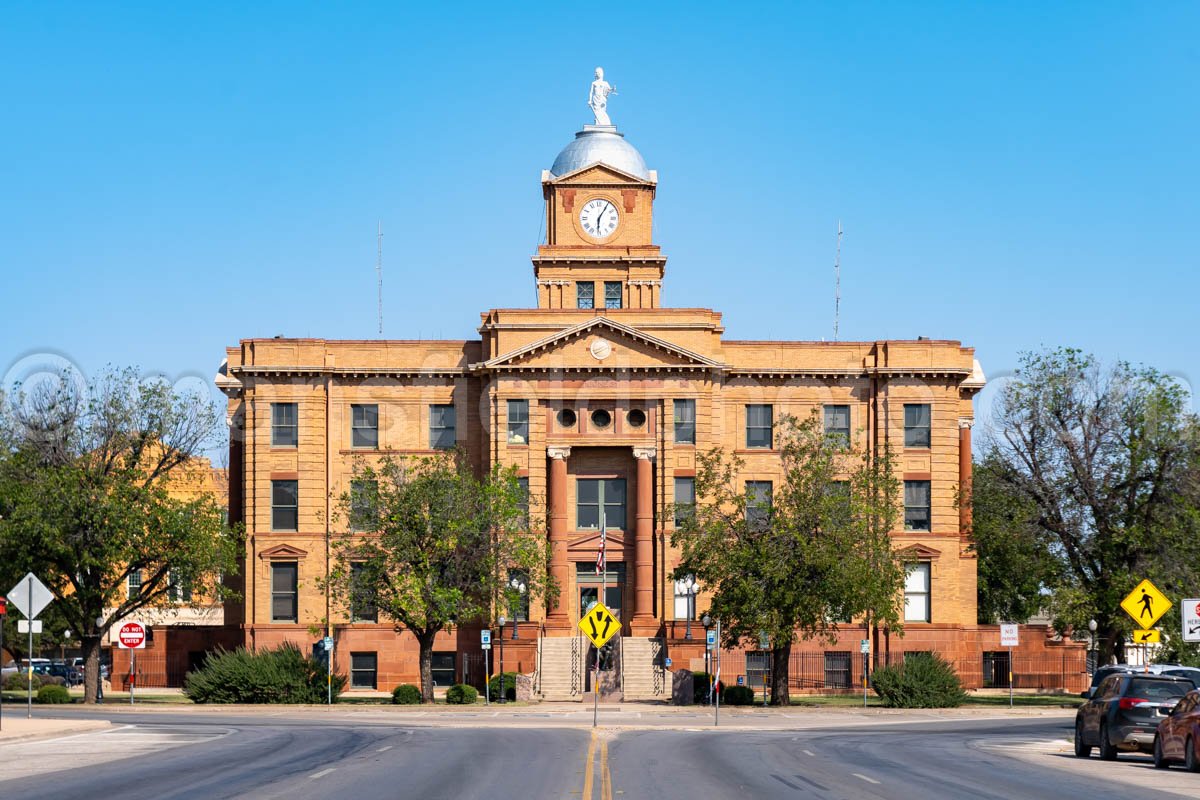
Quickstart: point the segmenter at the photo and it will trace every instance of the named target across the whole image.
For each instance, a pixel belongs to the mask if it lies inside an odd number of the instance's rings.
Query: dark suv
[[[1099,684],[1090,700],[1080,707],[1076,716],[1074,742],[1075,755],[1082,758],[1090,756],[1093,747],[1098,747],[1101,759],[1114,760],[1119,751],[1152,753],[1157,724],[1168,716],[1179,700],[1193,688],[1192,682],[1186,678],[1142,673],[1123,673],[1110,674]]]

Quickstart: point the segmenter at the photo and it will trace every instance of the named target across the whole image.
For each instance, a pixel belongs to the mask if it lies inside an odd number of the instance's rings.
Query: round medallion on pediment
[[[606,340],[602,338],[598,338],[591,343],[589,347],[589,351],[592,356],[598,360],[602,361],[612,354],[612,345]]]

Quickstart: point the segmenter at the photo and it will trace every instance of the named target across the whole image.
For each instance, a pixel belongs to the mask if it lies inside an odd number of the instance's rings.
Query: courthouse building
[[[578,132],[541,175],[548,234],[532,259],[537,306],[484,310],[475,340],[401,340],[249,339],[228,350],[216,382],[227,396],[231,423],[230,516],[245,523],[246,544],[239,600],[225,612],[249,645],[267,646],[290,639],[307,647],[321,636],[327,614],[334,622],[337,669],[351,676],[354,687],[386,689],[419,679],[416,640],[383,618],[354,619],[323,590],[329,536],[345,529],[335,499],[347,490],[356,460],[383,455],[419,456],[458,446],[480,467],[515,464],[545,522],[559,596],[530,604],[503,630],[506,669],[535,674],[534,685],[546,698],[574,699],[587,689],[583,645],[575,627],[582,611],[600,597],[596,561],[601,527],[608,535],[607,603],[622,622],[620,683],[626,698],[659,697],[671,686],[663,673],[666,657],[678,668],[702,664],[703,632],[695,617],[708,606],[672,578],[678,555],[670,545],[672,504],[693,499],[697,453],[717,446],[745,461],[740,481],[764,493],[781,479],[780,453],[773,447],[772,426],[785,415],[822,414],[826,425],[863,449],[889,445],[898,454],[904,489],[903,526],[894,532],[895,544],[917,559],[907,584],[905,636],[875,637],[876,650],[937,651],[961,660],[999,649],[995,629],[977,626],[976,563],[966,531],[970,512],[955,500],[970,476],[973,399],[985,383],[972,347],[948,340],[749,341],[728,337],[719,310],[670,307],[666,256],[651,235],[658,176],[614,126],[588,125]],[[462,624],[440,635],[434,651],[438,683],[478,678],[480,624]],[[838,643],[804,642],[797,650],[857,654],[863,629],[847,626]]]

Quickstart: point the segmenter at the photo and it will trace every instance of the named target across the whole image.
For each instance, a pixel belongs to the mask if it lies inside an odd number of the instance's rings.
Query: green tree
[[[425,702],[433,702],[432,651],[436,634],[459,621],[486,621],[503,598],[509,608],[518,599],[509,596],[509,573],[519,573],[531,597],[545,594],[549,590],[548,553],[543,537],[530,530],[526,492],[519,484],[515,468],[496,468],[481,477],[474,473],[461,452],[435,457],[403,460],[384,458],[378,465],[356,464],[351,489],[340,498],[339,507],[352,532],[334,536],[330,587],[345,606],[368,602],[394,623],[397,631],[410,630],[418,641],[422,696]]]
[[[31,570],[55,593],[55,612],[81,641],[86,673],[85,702],[96,701],[101,641],[112,625],[148,607],[166,604],[173,580],[190,582],[198,591],[218,591],[219,575],[233,572],[239,538],[225,526],[222,505],[213,498],[177,499],[168,490],[169,480],[216,437],[218,421],[208,397],[180,393],[161,380],[142,380],[132,370],[109,370],[91,386],[83,386],[64,375],[57,381],[44,381],[9,398],[2,419],[0,462],[0,564],[19,576]],[[136,569],[143,578],[139,592],[126,592],[128,578]]]
[[[724,646],[769,634],[773,661],[771,703],[789,704],[788,667],[792,645],[799,639],[834,636],[841,624],[860,617],[870,624],[902,630],[902,591],[905,575],[904,557],[893,548],[891,534],[899,514],[899,486],[889,452],[872,454],[847,450],[845,440],[826,436],[821,418],[815,413],[807,419],[783,418],[775,435],[782,457],[783,481],[766,497],[759,487],[741,484],[744,463],[715,449],[697,456],[696,504],[687,508],[671,542],[682,550],[677,576],[693,573],[712,594],[710,613],[722,619]]]
[[[1200,429],[1179,381],[1153,369],[1121,362],[1107,368],[1091,356],[1070,348],[1023,354],[1017,374],[1002,389],[995,406],[994,431],[985,444],[990,475],[1018,507],[1029,511],[1034,540],[1056,563],[1048,588],[1053,592],[1056,626],[1083,629],[1091,618],[1097,621],[1101,661],[1124,660],[1124,644],[1133,624],[1118,605],[1142,578],[1150,578],[1169,596],[1177,598],[1196,586],[1200,549],[1196,509],[1200,507]],[[997,530],[996,519],[983,519],[984,530]]]
[[[1037,523],[1037,506],[1003,478],[1004,467],[993,454],[974,465],[969,501],[972,509],[972,547],[977,557],[978,577],[978,620],[982,625],[1009,622],[1023,623],[1045,608],[1050,599],[1046,592],[1048,587],[1057,583],[1060,564],[1052,555],[1053,542]]]

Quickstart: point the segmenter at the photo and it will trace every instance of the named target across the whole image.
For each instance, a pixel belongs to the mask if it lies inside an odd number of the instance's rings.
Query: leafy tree
[[[978,620],[982,625],[1009,622],[1023,623],[1046,607],[1049,599],[1045,588],[1056,583],[1060,563],[1052,556],[1052,542],[1038,525],[1036,505],[1001,478],[1003,467],[992,454],[974,466],[969,502],[972,509],[972,547],[977,556],[978,576]]]
[[[815,413],[807,419],[783,418],[777,433],[784,478],[768,498],[740,486],[744,463],[715,449],[697,456],[696,505],[688,507],[671,539],[681,550],[681,563],[675,575],[693,574],[713,593],[710,613],[722,619],[724,646],[769,634],[773,661],[771,703],[789,704],[788,671],[791,647],[798,638],[831,637],[838,629],[838,622],[859,618],[901,630],[901,608],[905,569],[903,556],[892,548],[891,532],[899,514],[899,489],[890,454],[855,453],[845,448],[845,440],[826,436],[820,417]]]
[[[1093,357],[1071,348],[1024,354],[1016,375],[1002,390],[996,404],[994,429],[986,444],[989,475],[1020,508],[1029,510],[1034,540],[1057,563],[1047,585],[1053,591],[1056,626],[1085,628],[1090,618],[1097,621],[1101,661],[1124,658],[1124,643],[1133,625],[1118,605],[1143,577],[1152,579],[1168,596],[1179,597],[1196,583],[1200,552],[1200,526],[1197,522],[1200,494],[1200,427],[1194,414],[1188,413],[1186,390],[1174,379],[1153,369],[1121,363],[1105,368]],[[994,530],[995,520],[985,519],[982,523]]]
[[[378,465],[356,464],[352,490],[340,497],[339,510],[349,520],[351,532],[336,536],[330,582],[333,592],[346,606],[367,602],[394,623],[397,631],[410,630],[418,641],[422,696],[425,702],[433,702],[432,652],[436,634],[459,621],[486,620],[502,596],[511,608],[519,598],[510,597],[509,572],[520,573],[531,598],[548,590],[548,553],[543,538],[530,531],[525,490],[519,485],[515,468],[496,468],[481,477],[474,473],[461,452],[428,458],[400,460],[385,457]]]
[[[211,588],[235,568],[238,537],[225,526],[222,506],[214,497],[174,498],[168,490],[169,482],[217,434],[217,418],[207,397],[178,393],[163,381],[139,379],[133,370],[111,370],[89,388],[64,377],[56,382],[45,381],[10,398],[0,419],[0,439],[6,446],[0,453],[0,563],[19,576],[31,570],[56,594],[55,612],[80,639],[86,667],[85,702],[95,702],[98,685],[101,639],[114,624],[145,608],[167,603],[173,579]],[[126,592],[128,576],[138,570],[143,578],[140,592]]]

